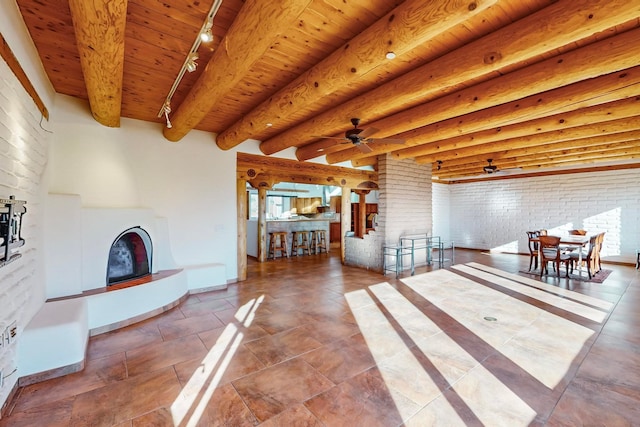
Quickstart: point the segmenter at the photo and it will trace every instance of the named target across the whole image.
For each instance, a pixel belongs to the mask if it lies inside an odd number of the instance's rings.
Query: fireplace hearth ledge
[[[69,299],[46,302],[24,330],[18,344],[19,385],[23,386],[83,370],[89,337],[114,330],[149,318],[171,309],[185,300],[189,294],[221,289],[226,289],[228,285],[212,285],[211,279],[214,274],[218,275],[223,266],[215,264],[209,264],[175,270],[175,273],[147,283],[112,291]]]

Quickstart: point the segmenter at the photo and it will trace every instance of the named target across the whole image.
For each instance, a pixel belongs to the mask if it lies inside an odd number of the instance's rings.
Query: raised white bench
[[[17,344],[19,374],[21,378],[20,385],[25,385],[60,376],[83,369],[86,349],[89,335],[87,303],[84,298],[70,299],[45,303],[22,332]]]

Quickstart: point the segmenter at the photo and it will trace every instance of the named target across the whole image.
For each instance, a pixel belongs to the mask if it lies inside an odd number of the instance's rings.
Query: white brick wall
[[[49,135],[40,125],[41,116],[33,101],[23,88],[5,62],[0,59],[0,198],[15,195],[17,200],[26,200],[27,213],[23,217],[22,236],[26,242],[20,250],[22,257],[0,269],[0,334],[12,321],[17,321],[18,331],[18,340],[25,325],[33,316],[44,301],[43,258],[41,249],[44,187],[41,183],[47,161]],[[0,390],[0,406],[4,405],[9,393],[14,386],[19,376],[16,355],[17,341],[8,346],[4,344],[0,349],[0,369],[5,377],[5,384]],[[46,127],[49,123],[44,119],[42,126]]]
[[[562,233],[573,228],[583,228],[591,232],[606,231],[602,255],[605,260],[625,262],[634,262],[635,250],[640,247],[640,168],[613,171],[582,173],[541,177],[502,180],[450,185],[433,184],[437,187],[446,186],[448,191],[434,191],[434,206],[447,206],[450,210],[450,235],[456,246],[510,252],[528,253],[525,231],[546,228],[552,233]],[[446,224],[439,221],[433,228],[446,228]]]
[[[388,156],[379,156],[378,163],[379,169],[378,226],[375,232],[364,236],[364,239],[352,238],[347,238],[345,246],[345,264],[357,266],[377,271],[382,271],[382,246],[386,243],[397,244],[401,235],[431,232],[432,225],[431,184],[431,169],[429,165],[420,165],[411,160],[396,160]]]
[[[379,221],[384,234],[386,243],[397,243],[401,235],[432,232],[432,202],[431,165],[419,165],[410,159],[404,160],[396,160],[388,156],[379,156],[379,180],[380,184],[379,207]]]

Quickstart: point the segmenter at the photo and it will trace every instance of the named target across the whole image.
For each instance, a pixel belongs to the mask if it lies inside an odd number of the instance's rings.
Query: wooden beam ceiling
[[[339,48],[321,62],[304,73],[284,88],[254,109],[219,135],[216,140],[219,147],[226,150],[236,146],[249,138],[260,139],[273,134],[279,129],[278,119],[300,109],[308,107],[320,97],[327,96],[341,88],[352,83],[379,66],[382,58],[391,50],[397,55],[402,55],[442,33],[483,11],[496,2],[496,0],[486,0],[470,2],[463,1],[439,3],[420,0],[407,0],[386,15],[357,36]],[[268,122],[276,126],[267,127]]]
[[[69,2],[81,65],[92,114],[99,123],[111,127],[119,127],[121,112],[123,79],[125,32],[127,5],[127,0],[112,0],[100,1],[70,0]]]
[[[570,9],[562,3],[557,3],[447,54],[392,81],[338,106],[315,117],[313,121],[305,122],[261,143],[260,148],[265,154],[272,154],[310,139],[312,135],[332,135],[348,126],[346,118],[351,117],[354,111],[359,111],[361,117],[368,118],[367,125],[381,130],[376,136],[383,137],[398,134],[419,126],[470,112],[471,108],[485,108],[500,101],[477,91],[471,94],[452,92],[458,85],[487,80],[517,64],[523,64],[541,55],[575,42],[612,26],[628,21],[630,14],[637,13],[637,8],[625,0],[598,3],[583,0],[572,2]],[[527,95],[508,88],[508,93],[502,94],[513,99]],[[374,119],[397,110],[402,112],[381,120]],[[532,71],[528,81],[541,76],[539,66],[537,72]],[[533,91],[543,81],[537,81],[534,85],[528,84],[529,92]],[[451,92],[449,96],[441,97],[431,102],[423,103],[447,92]],[[494,84],[488,84],[481,89],[491,90]],[[356,154],[356,148],[349,151],[344,156]],[[524,77],[530,73],[519,73],[518,79]],[[495,90],[489,94],[496,96]]]
[[[197,70],[183,75],[171,99],[170,130],[157,115],[205,21],[213,0],[106,0],[102,2],[16,0],[45,70],[57,92],[89,101],[90,113],[107,126],[119,126],[120,116],[155,122],[168,140],[178,141],[193,129],[210,133],[220,149],[241,148],[247,139],[257,140],[264,155],[277,155],[289,148],[301,162],[323,156],[326,162],[375,167],[379,155],[430,163],[442,160],[440,175],[447,171],[450,180],[480,171],[489,157],[522,169],[565,166],[581,160],[586,167],[599,160],[637,163],[633,148],[639,144],[635,138],[640,78],[640,0],[480,0],[402,1],[286,0],[274,3],[267,0],[224,0],[213,21],[214,42],[200,45]],[[378,128],[367,143],[372,152],[364,153],[343,137],[353,117],[362,118],[360,128]],[[309,174],[289,172],[289,178],[309,182]],[[376,141],[386,137],[405,140],[404,146]],[[253,180],[258,185],[278,179],[261,175]],[[301,163],[301,170],[315,171],[315,163]],[[396,53],[394,61],[383,57],[388,50]]]
[[[255,62],[271,47],[282,31],[294,22],[312,0],[280,0],[276,2],[268,2],[253,0],[247,0],[219,47],[214,53],[203,73],[193,86],[171,120],[172,128],[165,127],[163,131],[165,137],[171,141],[178,141],[196,126],[242,79]]]

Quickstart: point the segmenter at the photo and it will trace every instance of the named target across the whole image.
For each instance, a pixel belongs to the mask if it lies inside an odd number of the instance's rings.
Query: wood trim
[[[378,189],[378,173],[373,171],[326,165],[309,162],[301,162],[294,160],[241,153],[237,153],[237,179],[243,179],[251,183],[254,188],[270,188],[278,182],[287,182],[339,186],[345,186],[356,189]]]
[[[558,175],[599,172],[619,170],[636,169],[640,168],[640,163],[614,165],[564,170],[537,172],[516,174],[505,176],[496,176],[466,179],[462,180],[447,180],[432,179],[433,183],[452,185],[459,184],[465,184],[475,182],[527,178]]]
[[[36,106],[45,119],[49,120],[49,113],[44,103],[33,86],[26,74],[1,33],[0,34],[0,54],[14,74],[25,90],[33,100]]]

